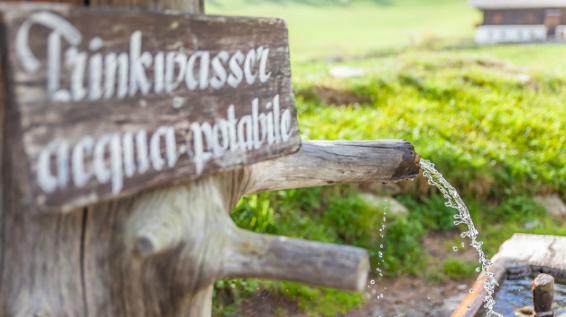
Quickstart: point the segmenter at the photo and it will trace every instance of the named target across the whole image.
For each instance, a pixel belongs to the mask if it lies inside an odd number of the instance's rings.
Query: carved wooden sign
[[[201,175],[222,171],[292,153],[300,147],[300,141],[291,86],[287,30],[285,22],[279,19],[175,15],[84,8],[62,5],[2,4],[0,8],[2,19],[3,97],[10,150],[22,155],[11,164],[21,178],[21,188],[25,201],[42,208],[64,210],[135,192],[145,188],[193,179]]]

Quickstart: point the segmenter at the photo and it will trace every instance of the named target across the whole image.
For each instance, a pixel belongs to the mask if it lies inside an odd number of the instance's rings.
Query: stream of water
[[[427,160],[421,159],[420,166],[423,170],[423,174],[427,179],[430,185],[435,186],[442,194],[446,201],[446,206],[457,210],[458,212],[454,217],[454,223],[456,226],[461,225],[465,225],[467,230],[461,233],[462,240],[466,238],[470,239],[470,245],[475,249],[479,259],[479,264],[478,271],[481,271],[487,278],[484,287],[486,294],[484,301],[484,306],[486,310],[485,317],[504,317],[494,310],[495,303],[494,294],[498,283],[490,268],[492,264],[483,250],[482,243],[479,239],[479,233],[474,224],[471,218],[469,211],[467,207],[455,188],[445,179],[441,173],[437,171],[433,163]]]

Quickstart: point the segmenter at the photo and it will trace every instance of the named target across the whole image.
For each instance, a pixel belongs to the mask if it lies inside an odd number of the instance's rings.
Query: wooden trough
[[[357,291],[365,289],[369,266],[368,255],[364,249],[252,233],[236,227],[228,214],[243,195],[266,191],[344,183],[412,179],[419,173],[419,158],[409,142],[398,140],[358,141],[300,141],[292,92],[286,23],[279,19],[205,17],[203,0],[71,0],[64,4],[0,4],[0,117],[2,124],[0,204],[0,317],[72,317],[76,316],[151,317],[205,317],[211,315],[213,284],[218,278],[251,277],[286,280]],[[187,67],[191,69],[182,82],[175,76]],[[210,69],[201,67],[206,61],[212,63]],[[207,75],[211,68],[215,73],[214,78]]]
[[[508,275],[524,275],[530,272],[535,273],[547,273],[551,275],[559,282],[566,282],[566,237],[540,235],[522,234],[514,234],[511,239],[504,242],[501,246],[498,253],[492,258],[493,262],[492,269],[499,284],[501,285]],[[476,317],[483,316],[483,301],[486,295],[484,288],[486,277],[484,274],[480,274],[472,287],[472,291],[463,299],[451,316],[452,317]]]

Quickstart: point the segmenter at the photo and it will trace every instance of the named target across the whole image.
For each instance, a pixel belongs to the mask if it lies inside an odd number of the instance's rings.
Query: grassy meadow
[[[550,217],[532,198],[538,194],[557,193],[566,200],[566,45],[507,45],[478,47],[473,44],[473,26],[479,19],[478,13],[461,0],[289,1],[218,0],[207,4],[207,13],[254,16],[275,16],[287,19],[290,30],[293,79],[303,139],[362,139],[401,138],[411,141],[420,155],[432,161],[459,190],[468,204],[489,254],[494,254],[500,243],[516,232],[566,235],[566,222]],[[452,223],[453,211],[445,207],[442,199],[421,177],[414,181],[401,183],[395,198],[409,208],[409,215],[388,215],[384,261],[377,258],[378,231],[388,206],[375,206],[360,197],[360,193],[373,190],[359,185],[338,186],[260,194],[243,198],[232,217],[239,226],[255,231],[334,243],[342,243],[367,248],[372,256],[372,265],[385,268],[386,277],[410,275],[426,279],[433,285],[451,279],[465,279],[475,276],[475,263],[458,258],[458,253],[446,259],[435,259],[422,251],[423,238],[431,233],[457,232]],[[214,316],[241,316],[240,305],[247,298],[262,291],[287,299],[307,314],[314,316],[336,316],[364,304],[363,295],[327,289],[313,288],[293,283],[237,279],[216,282]],[[329,72],[338,65],[363,70],[364,76],[344,79],[332,77]],[[445,243],[448,249],[460,244],[459,238]]]
[[[354,56],[365,55],[385,49],[412,45],[427,37],[439,37],[455,39],[465,39],[472,36],[473,28],[471,27],[479,18],[478,14],[467,6],[466,1],[454,0],[357,0],[353,1],[311,0],[298,1],[294,0],[267,0],[263,1],[243,0],[218,0],[207,3],[206,11],[210,14],[274,17],[285,19],[289,26],[291,45],[291,54],[294,61],[304,61],[321,57]]]

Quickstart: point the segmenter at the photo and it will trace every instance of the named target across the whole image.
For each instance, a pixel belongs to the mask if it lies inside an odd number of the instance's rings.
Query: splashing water
[[[454,224],[457,226],[463,224],[467,227],[467,231],[461,232],[461,239],[469,238],[471,246],[475,249],[478,255],[480,265],[477,270],[482,272],[487,277],[483,287],[486,292],[486,296],[484,300],[484,307],[486,311],[485,317],[503,317],[502,315],[494,311],[495,302],[494,298],[495,288],[499,285],[494,274],[490,269],[492,264],[486,255],[482,248],[483,243],[478,240],[479,233],[472,220],[468,209],[456,190],[436,169],[433,163],[427,160],[421,159],[420,166],[423,171],[423,175],[427,178],[429,184],[436,187],[442,194],[446,201],[445,206],[456,209],[458,212],[454,217]]]
[[[379,237],[380,237],[378,249],[378,261],[376,271],[379,275],[378,280],[380,281],[384,278],[384,273],[383,269],[384,263],[385,238],[385,234],[387,223],[387,210],[385,209],[383,214],[382,223],[379,230]],[[379,291],[379,294],[375,297],[379,301],[384,299],[384,292],[388,289],[385,287],[381,290],[379,284],[377,280],[372,279],[369,283],[368,287],[373,289],[371,291],[372,295],[376,295]]]

